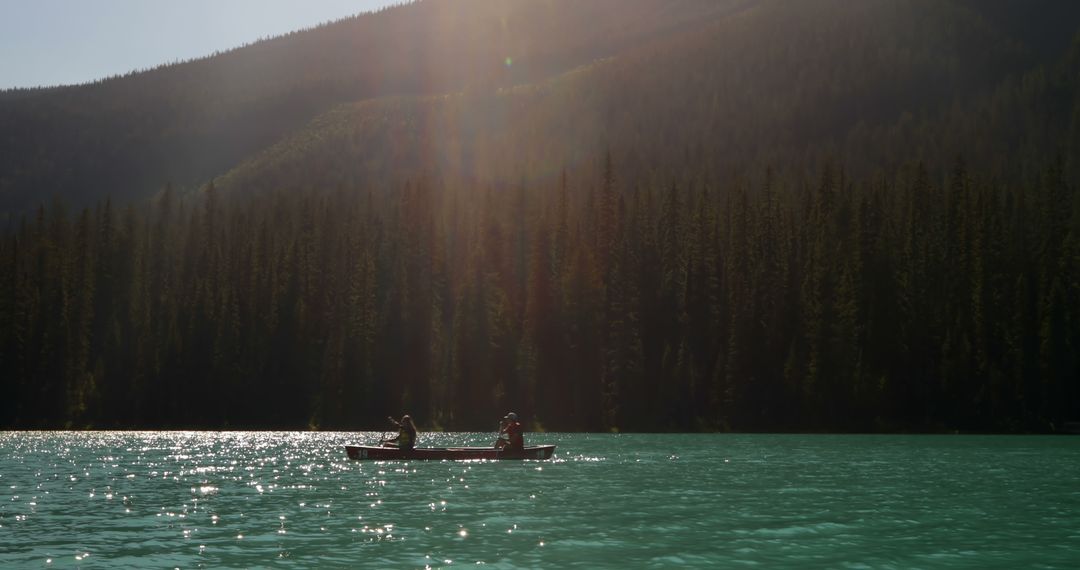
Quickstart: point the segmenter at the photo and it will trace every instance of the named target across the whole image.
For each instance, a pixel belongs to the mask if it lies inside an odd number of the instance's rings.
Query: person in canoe
[[[400,421],[396,420],[392,417],[388,417],[389,421],[397,427],[399,431],[396,437],[381,441],[384,446],[395,447],[405,450],[410,450],[414,448],[417,438],[417,430],[410,416],[407,414],[402,416]]]
[[[500,425],[499,437],[496,441],[495,447],[500,450],[517,451],[524,451],[524,444],[522,427],[518,420],[516,413],[510,412],[501,420]]]

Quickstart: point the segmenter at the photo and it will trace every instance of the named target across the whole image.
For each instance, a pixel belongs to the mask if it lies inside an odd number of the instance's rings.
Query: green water
[[[1080,568],[1080,439],[1065,437],[985,436],[669,435],[532,434],[529,441],[558,444],[555,460],[538,462],[355,462],[347,460],[341,445],[374,440],[379,434],[164,432],[0,432],[0,568],[98,568],[347,567],[402,568],[486,566],[536,568],[591,567],[934,568]],[[422,435],[420,445],[485,444],[494,434]]]

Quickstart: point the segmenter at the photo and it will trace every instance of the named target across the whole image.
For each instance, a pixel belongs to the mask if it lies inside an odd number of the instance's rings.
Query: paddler
[[[398,447],[399,449],[410,450],[414,448],[417,438],[417,430],[411,417],[407,414],[404,414],[400,421],[388,416],[388,420],[397,427],[399,431],[396,437],[381,441],[385,446]]]
[[[518,420],[517,414],[513,412],[509,412],[500,422],[500,426],[499,437],[496,441],[495,447],[501,450],[520,451],[524,450],[523,432],[522,427]],[[504,433],[506,437],[503,437]]]

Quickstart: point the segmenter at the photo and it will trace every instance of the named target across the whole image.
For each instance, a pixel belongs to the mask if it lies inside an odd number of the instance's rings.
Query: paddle
[[[499,424],[499,428],[497,430],[497,438],[493,446],[497,452],[501,452],[505,447],[499,444],[502,440],[501,435],[504,425],[504,420],[500,420]]]
[[[379,442],[380,446],[384,446],[390,438],[386,437],[387,432],[383,431]],[[399,422],[392,417],[388,416],[387,417],[388,420],[395,425],[400,426]]]

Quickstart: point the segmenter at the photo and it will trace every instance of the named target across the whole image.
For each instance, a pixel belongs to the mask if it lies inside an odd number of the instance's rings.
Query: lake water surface
[[[1044,436],[620,435],[572,434],[527,434],[530,443],[558,443],[555,459],[541,462],[359,462],[346,459],[343,444],[374,441],[380,434],[275,432],[4,432],[0,436],[0,568],[98,568],[347,567],[402,568],[486,566],[537,568],[589,567],[934,568],[1080,568],[1080,438]],[[420,445],[488,444],[495,434],[422,434]]]

